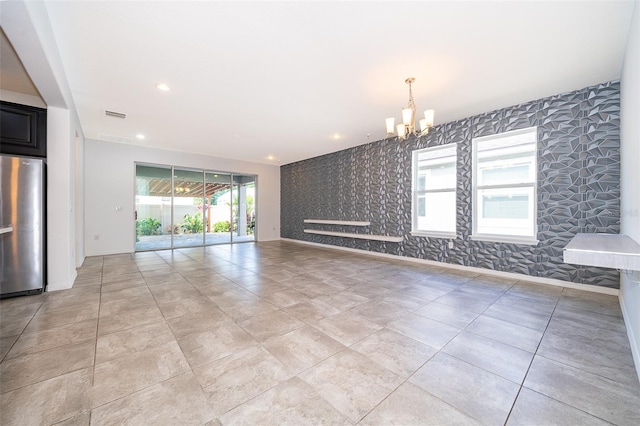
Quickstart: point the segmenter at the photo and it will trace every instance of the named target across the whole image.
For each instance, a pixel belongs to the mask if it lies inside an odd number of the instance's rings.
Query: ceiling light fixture
[[[145,135],[140,133],[138,134],[136,134],[136,138],[140,140],[144,140],[145,139]]]
[[[163,83],[158,83],[156,86],[159,90],[164,91],[169,91],[170,89],[170,88],[167,84]]]
[[[387,135],[397,135],[400,140],[406,139],[410,135],[426,135],[431,127],[434,125],[434,109],[427,109],[424,113],[425,118],[419,120],[420,127],[420,131],[417,131],[415,127],[415,122],[416,108],[412,93],[412,84],[415,80],[415,78],[411,77],[405,80],[405,83],[409,85],[409,101],[407,107],[402,109],[402,124],[394,125],[395,119],[392,117],[386,119],[386,127]]]

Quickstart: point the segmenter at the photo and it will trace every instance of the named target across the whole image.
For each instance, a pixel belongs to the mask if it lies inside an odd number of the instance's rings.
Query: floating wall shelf
[[[332,236],[351,238],[370,240],[390,242],[402,242],[404,237],[396,236],[389,236],[379,235],[365,234],[355,233],[339,232],[318,230],[306,229],[303,232],[307,233]]]
[[[369,226],[371,222],[365,221],[351,221],[333,220],[311,219],[304,219],[304,223],[323,224],[333,225],[352,226]]]
[[[640,245],[627,235],[611,234],[577,234],[563,250],[564,263],[611,268],[625,270],[640,271]]]

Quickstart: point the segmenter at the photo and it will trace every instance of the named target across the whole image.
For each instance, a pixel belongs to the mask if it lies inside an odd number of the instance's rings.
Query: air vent
[[[112,111],[106,110],[105,111],[105,115],[111,117],[124,119],[126,118],[126,114]]]
[[[109,142],[121,143],[128,144],[132,144],[133,142],[133,138],[130,138],[100,133],[98,135],[98,139]]]

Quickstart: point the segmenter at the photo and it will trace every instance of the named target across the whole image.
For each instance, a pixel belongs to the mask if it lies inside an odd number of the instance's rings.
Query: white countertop
[[[640,245],[627,235],[611,234],[577,234],[564,249],[564,262],[574,264],[640,271]]]

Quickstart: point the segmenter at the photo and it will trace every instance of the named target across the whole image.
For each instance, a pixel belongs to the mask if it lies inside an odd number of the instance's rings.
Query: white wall
[[[77,253],[76,237],[83,239],[83,225],[76,220],[75,207],[77,203],[82,204],[82,192],[76,193],[75,151],[77,146],[81,149],[83,142],[83,137],[74,103],[57,47],[44,2],[0,2],[0,24],[47,107],[47,179],[47,233],[48,291],[64,289],[72,286],[76,275],[75,266],[83,261],[84,253]],[[22,96],[11,99],[30,104],[36,101]]]
[[[86,139],[85,144],[85,249],[87,256],[133,252],[135,247],[135,230],[134,213],[135,191],[135,162],[139,162],[205,169],[216,171],[241,173],[257,175],[257,219],[258,241],[279,239],[280,225],[280,171],[278,166],[267,165],[179,152]],[[116,207],[122,207],[122,211],[116,211]]]
[[[631,29],[628,39],[621,79],[621,233],[628,235],[640,244],[640,166],[640,103],[640,4],[636,2],[632,20]],[[634,277],[621,274],[620,300],[634,357],[636,369],[640,378],[640,282],[640,272],[636,272]]]

